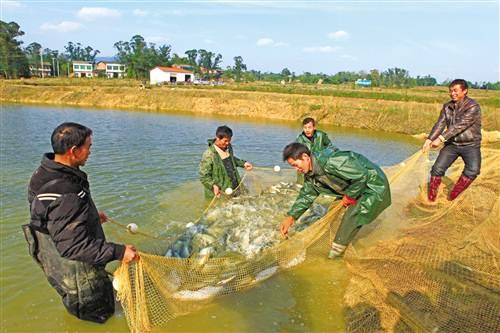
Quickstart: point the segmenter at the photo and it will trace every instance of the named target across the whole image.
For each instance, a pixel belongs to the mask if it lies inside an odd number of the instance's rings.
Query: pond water
[[[208,139],[213,138],[216,127],[225,123],[234,130],[233,145],[236,156],[249,160],[257,166],[286,166],[281,160],[281,152],[284,146],[294,140],[301,130],[300,123],[216,117],[197,117],[185,114],[163,114],[95,109],[43,107],[37,106],[3,105],[0,114],[1,126],[0,130],[1,222],[0,227],[1,249],[1,332],[127,332],[128,328],[121,307],[117,308],[116,315],[103,325],[81,321],[67,314],[57,294],[48,284],[42,272],[29,256],[20,226],[28,222],[27,185],[32,173],[38,166],[43,153],[51,151],[50,138],[53,129],[62,122],[69,121],[81,123],[93,129],[93,144],[92,153],[84,169],[89,176],[93,196],[98,208],[115,220],[124,224],[135,222],[147,233],[162,234],[171,221],[192,221],[202,213],[204,203],[201,185],[198,180],[198,164]],[[347,277],[347,271],[342,261],[331,262],[325,259],[320,262],[308,262],[263,282],[258,287],[218,299],[202,310],[172,320],[164,331],[189,332],[338,332],[343,330],[342,313],[342,297]],[[396,164],[419,149],[420,142],[408,136],[324,126],[320,126],[340,149],[357,151],[382,166]],[[142,251],[160,253],[165,250],[165,244],[135,237],[108,223],[104,227],[109,240],[135,244]],[[107,270],[114,271],[117,263],[108,265]]]

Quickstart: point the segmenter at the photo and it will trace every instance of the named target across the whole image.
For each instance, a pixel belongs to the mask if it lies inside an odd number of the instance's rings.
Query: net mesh
[[[346,332],[375,332],[384,331],[407,332],[500,332],[499,248],[500,242],[499,213],[500,149],[491,145],[481,149],[483,157],[481,174],[465,192],[452,202],[447,200],[447,193],[460,174],[464,164],[456,162],[443,180],[437,202],[431,204],[426,200],[429,172],[435,153],[430,156],[419,152],[397,165],[385,169],[390,181],[393,203],[372,223],[362,228],[356,239],[346,252],[344,260],[351,274],[344,298]],[[316,256],[326,256],[332,239],[343,213],[340,203],[336,200],[324,216],[300,232],[251,258],[223,257],[210,258],[195,256],[187,259],[166,257],[142,253],[139,261],[118,267],[114,274],[117,293],[132,332],[146,332],[162,326],[177,316],[198,310],[215,298],[249,288],[281,271],[289,269]],[[286,176],[263,170],[248,174],[244,181],[256,193]]]

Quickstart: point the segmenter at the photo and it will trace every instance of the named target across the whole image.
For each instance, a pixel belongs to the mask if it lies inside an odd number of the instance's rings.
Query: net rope
[[[500,332],[500,323],[500,230],[499,226],[500,208],[499,192],[500,172],[498,166],[500,151],[496,146],[482,147],[483,160],[481,174],[464,193],[451,203],[446,197],[463,168],[463,164],[457,161],[444,178],[435,204],[426,200],[429,171],[436,153],[426,154],[418,152],[399,164],[384,169],[390,181],[393,203],[373,222],[362,229],[355,240],[348,248],[343,259],[350,272],[350,279],[344,294],[345,323],[347,332],[377,332],[384,331],[409,332]],[[250,288],[280,272],[294,267],[316,256],[326,256],[344,210],[338,201],[334,201],[325,215],[302,231],[293,233],[289,238],[251,258],[218,257],[202,258],[195,255],[186,259],[160,256],[140,252],[140,261],[120,265],[114,273],[117,296],[123,307],[131,332],[147,332],[162,326],[175,317],[201,309],[215,298]],[[254,186],[258,191],[267,186],[261,175],[254,176],[248,171],[242,178],[249,187]],[[219,200],[214,198],[202,214],[217,206]],[[270,169],[260,168],[259,173],[269,173],[273,181],[277,179]],[[154,239],[161,239],[152,235],[145,235]]]

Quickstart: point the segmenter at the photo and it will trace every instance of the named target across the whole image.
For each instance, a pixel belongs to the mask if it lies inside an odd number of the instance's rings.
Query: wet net
[[[397,165],[384,169],[390,180],[393,203],[373,222],[363,228],[345,253],[344,260],[351,274],[344,298],[346,331],[351,332],[500,332],[500,271],[499,264],[500,234],[499,219],[500,149],[492,145],[482,145],[483,160],[481,174],[465,192],[452,202],[447,200],[447,194],[460,174],[463,164],[457,160],[444,179],[437,201],[431,204],[426,199],[429,171],[437,152],[425,155],[419,152]],[[162,326],[177,316],[198,310],[218,297],[250,288],[281,271],[290,269],[316,256],[326,256],[344,210],[338,201],[331,199],[328,211],[319,212],[321,216],[285,240],[269,239],[268,246],[251,253],[236,255],[232,252],[193,251],[188,257],[160,256],[141,253],[141,260],[127,265],[121,265],[114,273],[117,296],[122,304],[131,332],[146,332]],[[270,169],[250,171],[243,179],[249,194],[256,197],[295,189],[275,184],[290,184],[295,176],[293,172],[274,172]],[[229,209],[235,203],[229,199],[213,201],[203,215],[208,217],[213,210]],[[205,224],[211,220],[203,217],[196,223]],[[275,234],[280,220],[277,215]]]

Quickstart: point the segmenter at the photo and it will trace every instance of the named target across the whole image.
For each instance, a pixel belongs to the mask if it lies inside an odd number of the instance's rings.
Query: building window
[[[124,71],[124,66],[118,66],[120,67],[120,71]]]
[[[107,66],[107,70],[111,70],[112,68],[112,66],[108,65]]]
[[[118,70],[118,66],[113,66],[113,70]]]
[[[87,65],[86,68],[87,66],[87,70],[92,70],[92,69],[91,65]]]

